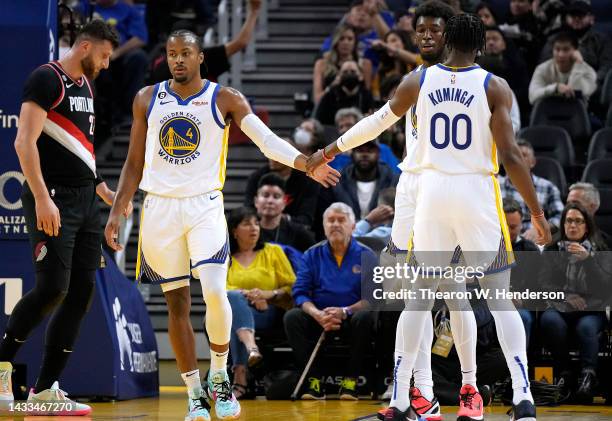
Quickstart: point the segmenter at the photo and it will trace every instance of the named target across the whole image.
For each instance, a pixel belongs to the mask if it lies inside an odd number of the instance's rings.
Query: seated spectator
[[[529,100],[531,104],[543,98],[556,95],[568,98],[578,98],[587,101],[597,88],[596,81],[597,76],[595,70],[584,61],[582,55],[578,49],[577,41],[571,34],[562,32],[555,35],[553,43],[553,58],[542,63],[536,68],[529,86]]]
[[[529,270],[538,267],[540,251],[536,244],[531,241],[524,238],[520,235],[522,228],[523,212],[520,204],[515,199],[504,199],[503,206],[512,245],[512,249],[515,253],[517,264],[511,271],[511,279],[510,284],[513,291],[523,291],[538,284],[538,278]],[[524,303],[519,300],[513,300],[523,322],[525,328],[527,343],[529,347],[530,336],[535,318],[535,312],[522,308]]]
[[[303,267],[299,272],[292,292],[297,307],[285,313],[284,322],[287,336],[297,362],[297,370],[303,370],[318,339],[322,332],[339,331],[350,343],[350,354],[348,358],[348,375],[341,381],[340,399],[358,400],[356,387],[358,378],[364,371],[364,360],[374,334],[374,313],[367,310],[368,302],[362,299],[362,270],[369,270],[362,267],[364,256],[375,261],[376,257],[370,249],[362,245],[352,238],[355,222],[355,215],[350,207],[342,203],[334,203],[324,212],[324,226],[326,241],[311,248],[304,254]],[[302,399],[325,399],[325,394],[320,385],[320,373],[315,362],[309,373]]]
[[[542,0],[533,3],[533,13],[541,23],[542,34],[547,36],[556,31],[562,26],[562,19],[565,12],[567,0]]]
[[[365,87],[370,89],[372,80],[372,64],[370,60],[361,58],[358,51],[355,29],[349,26],[342,25],[337,27],[333,35],[331,49],[323,54],[323,58],[319,59],[315,62],[313,73],[313,100],[315,104],[319,102],[325,93],[329,91],[332,87],[338,86],[340,82],[339,70],[344,62],[349,61],[357,62],[363,70],[363,76]]]
[[[609,293],[611,281],[609,264],[602,255],[606,248],[601,239],[600,233],[591,215],[580,205],[572,202],[565,207],[561,218],[560,237],[545,248],[544,261],[540,278],[545,291],[565,292],[565,299],[548,302],[548,309],[541,315],[540,324],[545,345],[552,354],[559,384],[565,396],[575,391],[577,399],[584,403],[592,403],[593,394],[597,385],[596,371],[601,333],[606,323],[604,310],[606,301],[602,293]],[[577,337],[580,365],[580,374],[577,388],[572,387],[574,383],[570,365],[570,337]]]
[[[335,116],[335,121],[339,136],[345,133],[359,121],[364,118],[363,114],[357,109],[353,107],[351,108],[345,108],[338,110]],[[380,161],[387,164],[393,172],[400,174],[400,169],[396,166],[399,164],[399,160],[394,154],[390,147],[379,142],[378,144]],[[339,171],[343,169],[352,162],[350,152],[338,154],[330,164],[331,167]]]
[[[102,71],[96,81],[98,96],[104,109],[103,115],[113,124],[120,124],[131,119],[132,103],[136,94],[144,85],[144,77],[148,64],[148,58],[143,48],[148,40],[148,33],[144,18],[136,7],[121,0],[100,0],[95,3],[94,10],[94,17],[101,19],[110,24],[118,32],[120,39],[120,46],[112,53],[110,68]],[[87,11],[87,5],[82,9]],[[118,104],[112,104],[115,99]],[[108,115],[109,111],[113,115]]]
[[[385,35],[384,40],[374,40],[371,47],[379,54],[380,62],[372,87],[373,96],[378,99],[381,97],[381,87],[389,77],[396,76],[403,76],[422,63],[420,55],[411,51],[413,48],[409,33],[397,30],[391,30]]]
[[[393,222],[395,198],[396,191],[394,187],[389,187],[380,191],[378,198],[378,206],[368,213],[366,217],[357,222],[353,235],[356,237],[369,237],[381,239],[386,245],[389,241],[391,236],[391,227]]]
[[[230,65],[229,58],[246,47],[252,39],[261,5],[261,0],[248,0],[249,5],[247,14],[243,25],[239,33],[235,37],[224,44],[213,46],[207,46],[203,47],[204,61],[200,67],[200,71],[201,77],[213,81],[217,81],[218,77],[230,69]],[[149,83],[153,84],[167,80],[172,78],[167,62],[165,50],[165,40],[164,43],[158,46],[158,52],[152,52],[153,59],[151,66],[151,73],[149,79]],[[195,30],[196,29],[188,25],[181,25],[175,24],[172,30],[183,29]],[[155,7],[150,7],[147,9],[155,9]]]
[[[365,218],[377,205],[380,191],[388,187],[395,187],[399,177],[388,165],[379,162],[380,148],[378,141],[371,141],[353,149],[351,157],[353,163],[342,170],[340,181],[333,189],[335,200],[348,204],[360,219]]]
[[[532,173],[531,175],[539,202],[547,216],[547,219],[550,224],[558,227],[563,209],[564,207],[560,197],[560,191],[553,183]],[[503,198],[510,198],[515,200],[521,205],[523,218],[523,229],[522,234],[524,238],[533,241],[537,238],[536,232],[531,223],[531,217],[529,210],[521,196],[513,185],[509,177],[499,176],[499,182]],[[536,159],[532,145],[524,139],[519,139],[517,143],[521,152],[524,161],[528,168],[533,169],[536,163]]]
[[[612,44],[609,36],[604,33],[594,29],[595,17],[592,12],[590,2],[583,0],[573,0],[566,9],[563,21],[563,30],[572,34],[578,41],[578,49],[585,62],[597,72],[597,85],[601,88],[608,72],[612,67]],[[549,59],[553,54],[553,43],[556,37],[552,36],[543,48],[541,56],[541,60]]]
[[[313,118],[309,118],[302,121],[298,127],[294,130],[292,139],[297,149],[301,152],[308,156],[327,145],[327,139],[325,139],[325,135],[324,128],[320,122]]]
[[[291,246],[302,252],[306,250],[314,244],[314,234],[308,230],[301,224],[290,221],[283,213],[286,206],[285,180],[273,173],[268,173],[261,177],[259,181],[257,193],[254,200],[255,207],[259,218],[260,232],[263,241],[279,244]]]
[[[398,160],[402,160],[405,156],[406,136],[406,119],[402,119],[381,134],[379,138],[382,148],[386,145],[390,147],[393,154]],[[392,98],[403,77],[403,76],[396,75],[386,79],[386,80],[381,87],[381,102],[385,103]],[[393,163],[388,161],[390,166],[393,168]]]
[[[573,183],[569,188],[569,191],[567,199],[567,203],[577,203],[584,207],[589,214],[594,217],[599,209],[601,201],[599,191],[593,184],[584,182]],[[605,232],[601,231],[600,233],[605,244],[608,249],[612,244],[612,237]]]
[[[316,108],[314,115],[323,125],[330,125],[334,124],[334,118],[338,110],[342,108],[356,107],[364,113],[368,113],[373,109],[374,103],[372,95],[365,85],[363,73],[357,62],[350,60],[343,63],[338,74],[339,80],[339,84],[331,87],[323,96]]]
[[[233,209],[228,219],[228,228],[230,239],[231,262],[227,279],[228,297],[232,310],[232,325],[230,341],[230,347],[233,364],[234,382],[233,388],[237,399],[247,394],[247,366],[252,367],[263,359],[256,344],[254,335],[255,329],[269,329],[280,324],[285,307],[291,300],[291,288],[295,281],[295,275],[289,261],[279,246],[265,243],[260,236],[259,221],[254,211],[248,208]]]
[[[500,23],[494,12],[491,8],[489,4],[485,2],[481,2],[483,3],[478,4],[475,10],[475,12],[481,19],[486,27],[490,28],[495,27]],[[487,49],[488,51],[488,46]]]
[[[310,179],[302,172],[275,161],[269,160],[268,164],[253,172],[248,179],[245,194],[244,205],[248,207],[254,207],[254,200],[257,193],[260,179],[265,175],[269,173],[273,173],[281,177],[285,182],[285,199],[286,207],[284,210],[286,219],[290,221],[310,227],[313,222],[313,217],[317,204],[317,199],[320,189],[319,184]]]
[[[484,59],[489,59],[491,64],[495,63],[496,71],[488,70],[498,76],[506,79],[516,98],[519,99],[518,107],[526,112],[529,108],[528,95],[528,89],[530,80],[530,76],[526,64],[512,44],[508,45],[505,37],[502,31],[497,27],[489,27],[486,31],[486,49],[483,55],[476,60],[482,67]],[[528,114],[524,114],[524,121],[527,121]]]
[[[345,15],[340,24],[344,24],[352,26],[356,31],[359,52],[362,52],[363,57],[371,61],[375,69],[378,65],[378,56],[370,47],[371,41],[381,38],[387,33],[394,22],[393,15],[386,11],[382,11],[378,4],[378,0],[353,0],[350,6],[349,12]],[[332,37],[328,37],[324,41],[321,47],[321,54],[331,50],[332,41]]]
[[[533,0],[510,0],[510,14],[504,24],[498,25],[507,38],[512,40],[516,45],[527,64],[530,73],[536,65],[542,44],[541,39],[542,24],[533,12]]]

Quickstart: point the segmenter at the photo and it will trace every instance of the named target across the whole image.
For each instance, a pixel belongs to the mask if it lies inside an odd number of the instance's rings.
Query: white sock
[[[202,389],[200,376],[199,369],[196,369],[188,372],[182,373],[181,372],[181,376],[187,387],[187,391],[190,398],[195,399],[201,396]]]
[[[432,372],[431,367],[431,351],[434,333],[433,324],[433,319],[429,311],[429,317],[425,322],[423,330],[423,334],[413,372],[415,387],[419,389],[422,395],[427,399],[431,401],[434,397]]]
[[[412,373],[422,340],[425,323],[431,319],[431,309],[433,305],[433,300],[420,300],[411,300],[406,303],[406,311],[403,311],[399,319],[396,332],[396,345],[394,375],[394,389],[391,401],[389,406],[395,407],[401,411],[406,411],[410,405],[409,390]],[[414,290],[429,288],[435,292],[439,281],[435,279],[421,279],[417,278],[413,285]]]
[[[227,270],[227,264],[222,265],[208,264],[197,268],[198,273],[206,306],[206,328],[209,336],[210,342],[217,345],[221,345],[229,344],[232,321],[232,311],[227,296],[226,286]],[[224,352],[216,352],[211,349],[211,372],[223,370],[226,371],[229,349],[228,345],[228,350]]]
[[[524,399],[533,402],[528,375],[528,367],[526,347],[526,336],[523,323],[511,300],[498,300],[494,299],[496,289],[509,290],[510,280],[510,270],[485,276],[480,282],[483,288],[487,288],[491,290],[488,301],[489,306],[496,325],[497,336],[505,357],[511,375],[514,394],[512,403],[517,404]]]

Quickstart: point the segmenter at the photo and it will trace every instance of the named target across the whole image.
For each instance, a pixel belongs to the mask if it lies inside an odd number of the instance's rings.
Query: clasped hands
[[[305,171],[308,176],[326,187],[332,187],[336,185],[340,178],[340,173],[328,165],[327,164],[333,160],[333,158],[329,159],[325,157],[323,150],[322,148],[307,158]]]

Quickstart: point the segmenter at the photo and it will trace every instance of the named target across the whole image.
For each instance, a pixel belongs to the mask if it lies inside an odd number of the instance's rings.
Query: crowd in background
[[[340,183],[332,189],[322,189],[303,174],[272,160],[249,177],[242,206],[229,215],[232,264],[227,284],[234,318],[231,348],[236,396],[249,397],[248,371],[264,358],[256,340],[258,330],[283,329],[294,353],[298,370],[304,366],[321,331],[338,331],[349,345],[346,373],[340,385],[340,397],[357,399],[356,383],[363,370],[363,359],[376,336],[380,321],[361,298],[362,255],[382,250],[389,240],[394,211],[394,196],[406,139],[404,122],[388,130],[379,138],[338,157],[330,164],[343,174]],[[571,174],[568,195],[554,181],[532,174],[540,203],[557,234],[542,252],[533,242],[535,236],[528,209],[509,179],[499,176],[513,248],[542,257],[541,273],[521,271],[521,263],[512,275],[513,289],[539,283],[545,288],[567,291],[569,298],[562,302],[549,301],[541,311],[520,310],[533,355],[541,355],[536,346],[550,351],[555,363],[555,380],[566,396],[573,395],[588,404],[598,392],[598,357],[607,342],[604,333],[611,326],[602,309],[606,299],[593,293],[610,289],[612,278],[606,252],[612,244],[609,232],[600,231],[595,222],[601,201],[597,186],[578,181],[580,174]],[[596,19],[589,0],[514,0],[483,3],[472,0],[446,0],[455,10],[479,14],[486,26],[486,49],[476,60],[481,67],[505,79],[514,93],[512,119],[515,132],[527,126],[533,105],[549,96],[584,102],[593,131],[605,125],[609,106],[601,93],[612,68],[612,46],[609,35],[595,28]],[[342,134],[390,98],[404,75],[424,63],[416,46],[413,17],[420,0],[354,0],[334,30],[323,43],[312,73],[312,109],[288,139],[307,155],[332,140],[327,133]],[[124,0],[98,0],[91,11],[88,1],[74,1],[72,5],[85,17],[92,15],[114,23],[122,43],[112,56],[110,68],[100,76],[98,91],[99,110],[103,113],[99,131],[130,124],[131,101],[143,84],[171,78],[164,57],[163,43],[172,29],[187,28],[202,34],[214,21],[215,1],[202,0],[164,0],[147,9],[143,3]],[[246,46],[253,33],[261,0],[249,0],[249,12],[239,35],[222,46],[205,46],[206,61],[201,76],[214,80],[229,69],[228,57]],[[491,338],[479,338],[479,357],[503,363],[493,329],[484,330],[493,333]],[[305,396],[319,399],[325,396],[314,368],[306,385]],[[539,157],[529,141],[517,139],[526,164],[533,170]],[[448,377],[449,370],[436,373],[436,383],[451,384],[457,379]],[[377,345],[394,341],[393,321]],[[478,328],[494,323],[485,313]],[[578,365],[572,363],[571,353],[578,350]],[[67,29],[60,45],[70,43]],[[576,157],[578,163],[586,163],[585,153]],[[568,252],[544,259],[548,252]],[[69,25],[68,15],[61,17],[66,29]],[[592,279],[608,283],[594,287]],[[539,341],[532,340],[536,329],[540,334]],[[450,364],[449,359],[433,366]]]

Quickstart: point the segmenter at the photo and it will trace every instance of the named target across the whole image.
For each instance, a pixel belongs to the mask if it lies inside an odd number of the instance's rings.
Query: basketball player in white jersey
[[[272,133],[252,111],[245,97],[237,91],[200,78],[200,66],[204,58],[197,35],[183,30],[172,33],[166,44],[168,64],[174,79],[143,88],[134,100],[133,111],[134,118],[128,155],[120,177],[116,198],[105,231],[106,242],[116,251],[122,248],[116,241],[120,214],[139,187],[147,193],[142,209],[137,270],[137,276],[160,283],[165,295],[169,312],[169,335],[179,369],[188,389],[189,406],[185,421],[210,421],[208,396],[215,401],[216,416],[220,419],[237,419],[240,415],[240,406],[233,394],[226,370],[232,315],[226,292],[229,249],[221,189],[225,180],[228,132],[230,118],[251,138],[267,157],[304,172],[307,158],[289,144]],[[200,280],[207,308],[206,327],[211,343],[211,367],[206,392],[202,389],[195,350],[195,339],[190,320],[190,301],[189,282],[191,273]],[[340,174],[328,167],[319,170],[310,176],[325,186],[335,185]]]
[[[371,140],[394,123],[416,103],[416,113],[420,121],[415,157],[419,174],[414,231],[414,249],[418,261],[432,261],[427,251],[437,251],[436,260],[448,262],[457,244],[465,251],[467,264],[487,266],[489,274],[480,282],[483,287],[505,289],[509,287],[509,268],[512,262],[512,254],[502,208],[500,191],[495,176],[498,170],[497,155],[501,158],[508,174],[532,211],[532,221],[538,233],[537,244],[550,243],[550,230],[538,201],[528,170],[523,163],[514,138],[509,115],[512,101],[510,89],[504,80],[487,73],[474,63],[477,52],[483,50],[485,41],[483,21],[473,15],[462,14],[451,18],[447,23],[444,34],[449,56],[446,62],[411,75],[403,80],[390,102],[371,116],[361,121],[334,143],[313,155],[309,160],[308,169],[313,170],[339,153]],[[493,310],[498,335],[512,376],[514,393],[511,420],[534,421],[536,416],[527,376],[525,333],[518,312]],[[412,337],[406,342],[401,361],[404,373],[396,378],[399,397],[409,388],[410,375],[422,337],[423,327],[429,317],[426,311],[407,312]],[[390,409],[383,418],[388,421],[417,420],[417,414],[409,403],[392,401]],[[437,289],[437,279],[428,279],[429,286],[422,280],[416,281],[433,290]],[[460,421],[483,418],[479,416],[460,417]],[[421,308],[429,308],[434,303],[420,302]],[[461,392],[472,395],[474,391],[464,387]],[[510,310],[513,305],[509,301],[506,305]]]
[[[404,263],[412,234],[416,204],[416,188],[418,176],[414,152],[417,140],[417,114],[413,105],[406,115],[406,157],[400,165],[402,172],[397,188],[395,203],[395,213],[392,229],[391,242],[384,252],[389,254],[400,263]],[[424,63],[417,68],[416,72],[441,62],[445,54],[443,35],[445,24],[455,13],[448,5],[439,1],[433,0],[424,3],[415,10],[414,21],[417,46]],[[425,324],[423,330],[423,338],[413,372],[414,380],[414,387],[410,389],[409,395],[400,398],[410,400],[422,421],[440,421],[442,417],[439,403],[434,395],[431,365],[431,346],[434,334],[432,317]],[[451,312],[451,328],[461,365],[463,384],[476,387],[476,322],[472,312],[459,309],[468,303],[450,299],[447,304]],[[402,313],[396,329],[396,365],[400,355],[404,352],[403,347],[408,334],[404,321],[407,315]],[[459,414],[469,413],[471,404],[476,404],[476,400],[459,399]],[[451,286],[453,290],[463,290],[465,285],[452,284],[441,288],[447,292]],[[379,410],[379,417],[383,417],[388,409]],[[392,397],[398,398],[397,390],[394,386]]]

